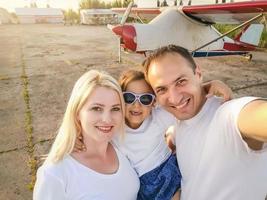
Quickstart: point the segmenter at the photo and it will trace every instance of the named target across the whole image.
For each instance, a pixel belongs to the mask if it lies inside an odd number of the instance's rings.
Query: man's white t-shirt
[[[172,125],[176,124],[176,118],[172,115],[160,107],[155,107],[157,108],[152,109],[151,115],[146,118],[138,129],[131,129],[130,127],[126,127],[126,134],[124,139],[116,138],[113,141],[121,152],[128,158],[132,166],[136,171],[138,173],[139,177],[150,171],[154,169],[164,162],[171,154],[171,152],[167,145],[165,141],[164,135],[167,129]]]
[[[182,176],[182,187],[181,200],[264,200],[267,194],[267,146],[265,143],[262,150],[254,151],[248,147],[247,143],[243,140],[238,128],[237,121],[238,116],[242,108],[248,103],[256,99],[252,97],[244,97],[230,101],[221,105],[221,99],[213,97],[206,101],[200,112],[194,117],[188,120],[177,122],[177,129],[175,141],[177,152],[177,158]]]
[[[128,160],[117,150],[116,151],[119,162],[119,167],[116,173],[112,174],[101,174],[85,166],[70,156],[66,156],[63,160],[55,164],[45,164],[37,170],[37,181],[34,189],[33,200],[136,200],[139,187],[139,179],[136,173],[132,168]]]

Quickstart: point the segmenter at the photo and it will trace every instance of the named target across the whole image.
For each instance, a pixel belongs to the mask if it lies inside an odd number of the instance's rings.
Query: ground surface
[[[52,25],[7,25],[0,27],[0,134],[0,199],[17,200],[31,199],[32,193],[28,188],[35,171],[35,159],[39,162],[40,156],[48,152],[50,145],[63,115],[70,92],[74,83],[81,74],[90,69],[94,68],[106,70],[116,77],[122,71],[130,67],[137,67],[143,60],[143,56],[130,54],[123,54],[123,60],[122,64],[117,64],[117,46],[116,37],[112,35],[105,26],[74,26]],[[240,96],[251,95],[267,97],[267,53],[257,52],[250,63],[242,57],[206,58],[197,59],[197,63],[203,68],[205,80],[218,79],[222,80],[232,87],[236,97]]]

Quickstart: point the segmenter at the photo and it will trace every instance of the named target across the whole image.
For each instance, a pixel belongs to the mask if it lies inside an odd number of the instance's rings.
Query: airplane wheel
[[[248,59],[246,60],[251,61],[253,56],[251,55],[253,54],[247,54],[243,56],[246,58],[244,59]]]

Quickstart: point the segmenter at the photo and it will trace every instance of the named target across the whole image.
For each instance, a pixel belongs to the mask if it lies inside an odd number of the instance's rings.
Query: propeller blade
[[[118,37],[118,62],[121,63],[121,39],[122,38]]]
[[[120,23],[122,25],[124,25],[126,21],[130,14],[132,6],[133,6],[133,2],[130,2],[126,10],[127,11],[125,11]]]

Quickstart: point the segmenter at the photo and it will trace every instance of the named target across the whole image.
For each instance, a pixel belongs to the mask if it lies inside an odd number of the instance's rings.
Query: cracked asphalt
[[[40,164],[42,158],[48,151],[61,121],[70,93],[75,82],[81,74],[90,69],[94,68],[106,70],[116,77],[124,70],[130,68],[137,68],[145,56],[134,54],[122,54],[122,63],[117,63],[117,38],[104,26],[72,26],[39,24],[41,25],[0,25],[0,137],[0,199],[17,200],[32,199],[32,192],[29,188],[35,171],[33,160]],[[256,96],[267,97],[267,53],[263,51],[254,53],[252,61],[248,61],[242,57],[238,56],[215,58],[200,58],[196,60],[204,72],[204,80],[218,79],[224,81],[233,89],[235,97],[251,95]],[[25,90],[28,94],[28,101],[24,101],[27,97]]]

